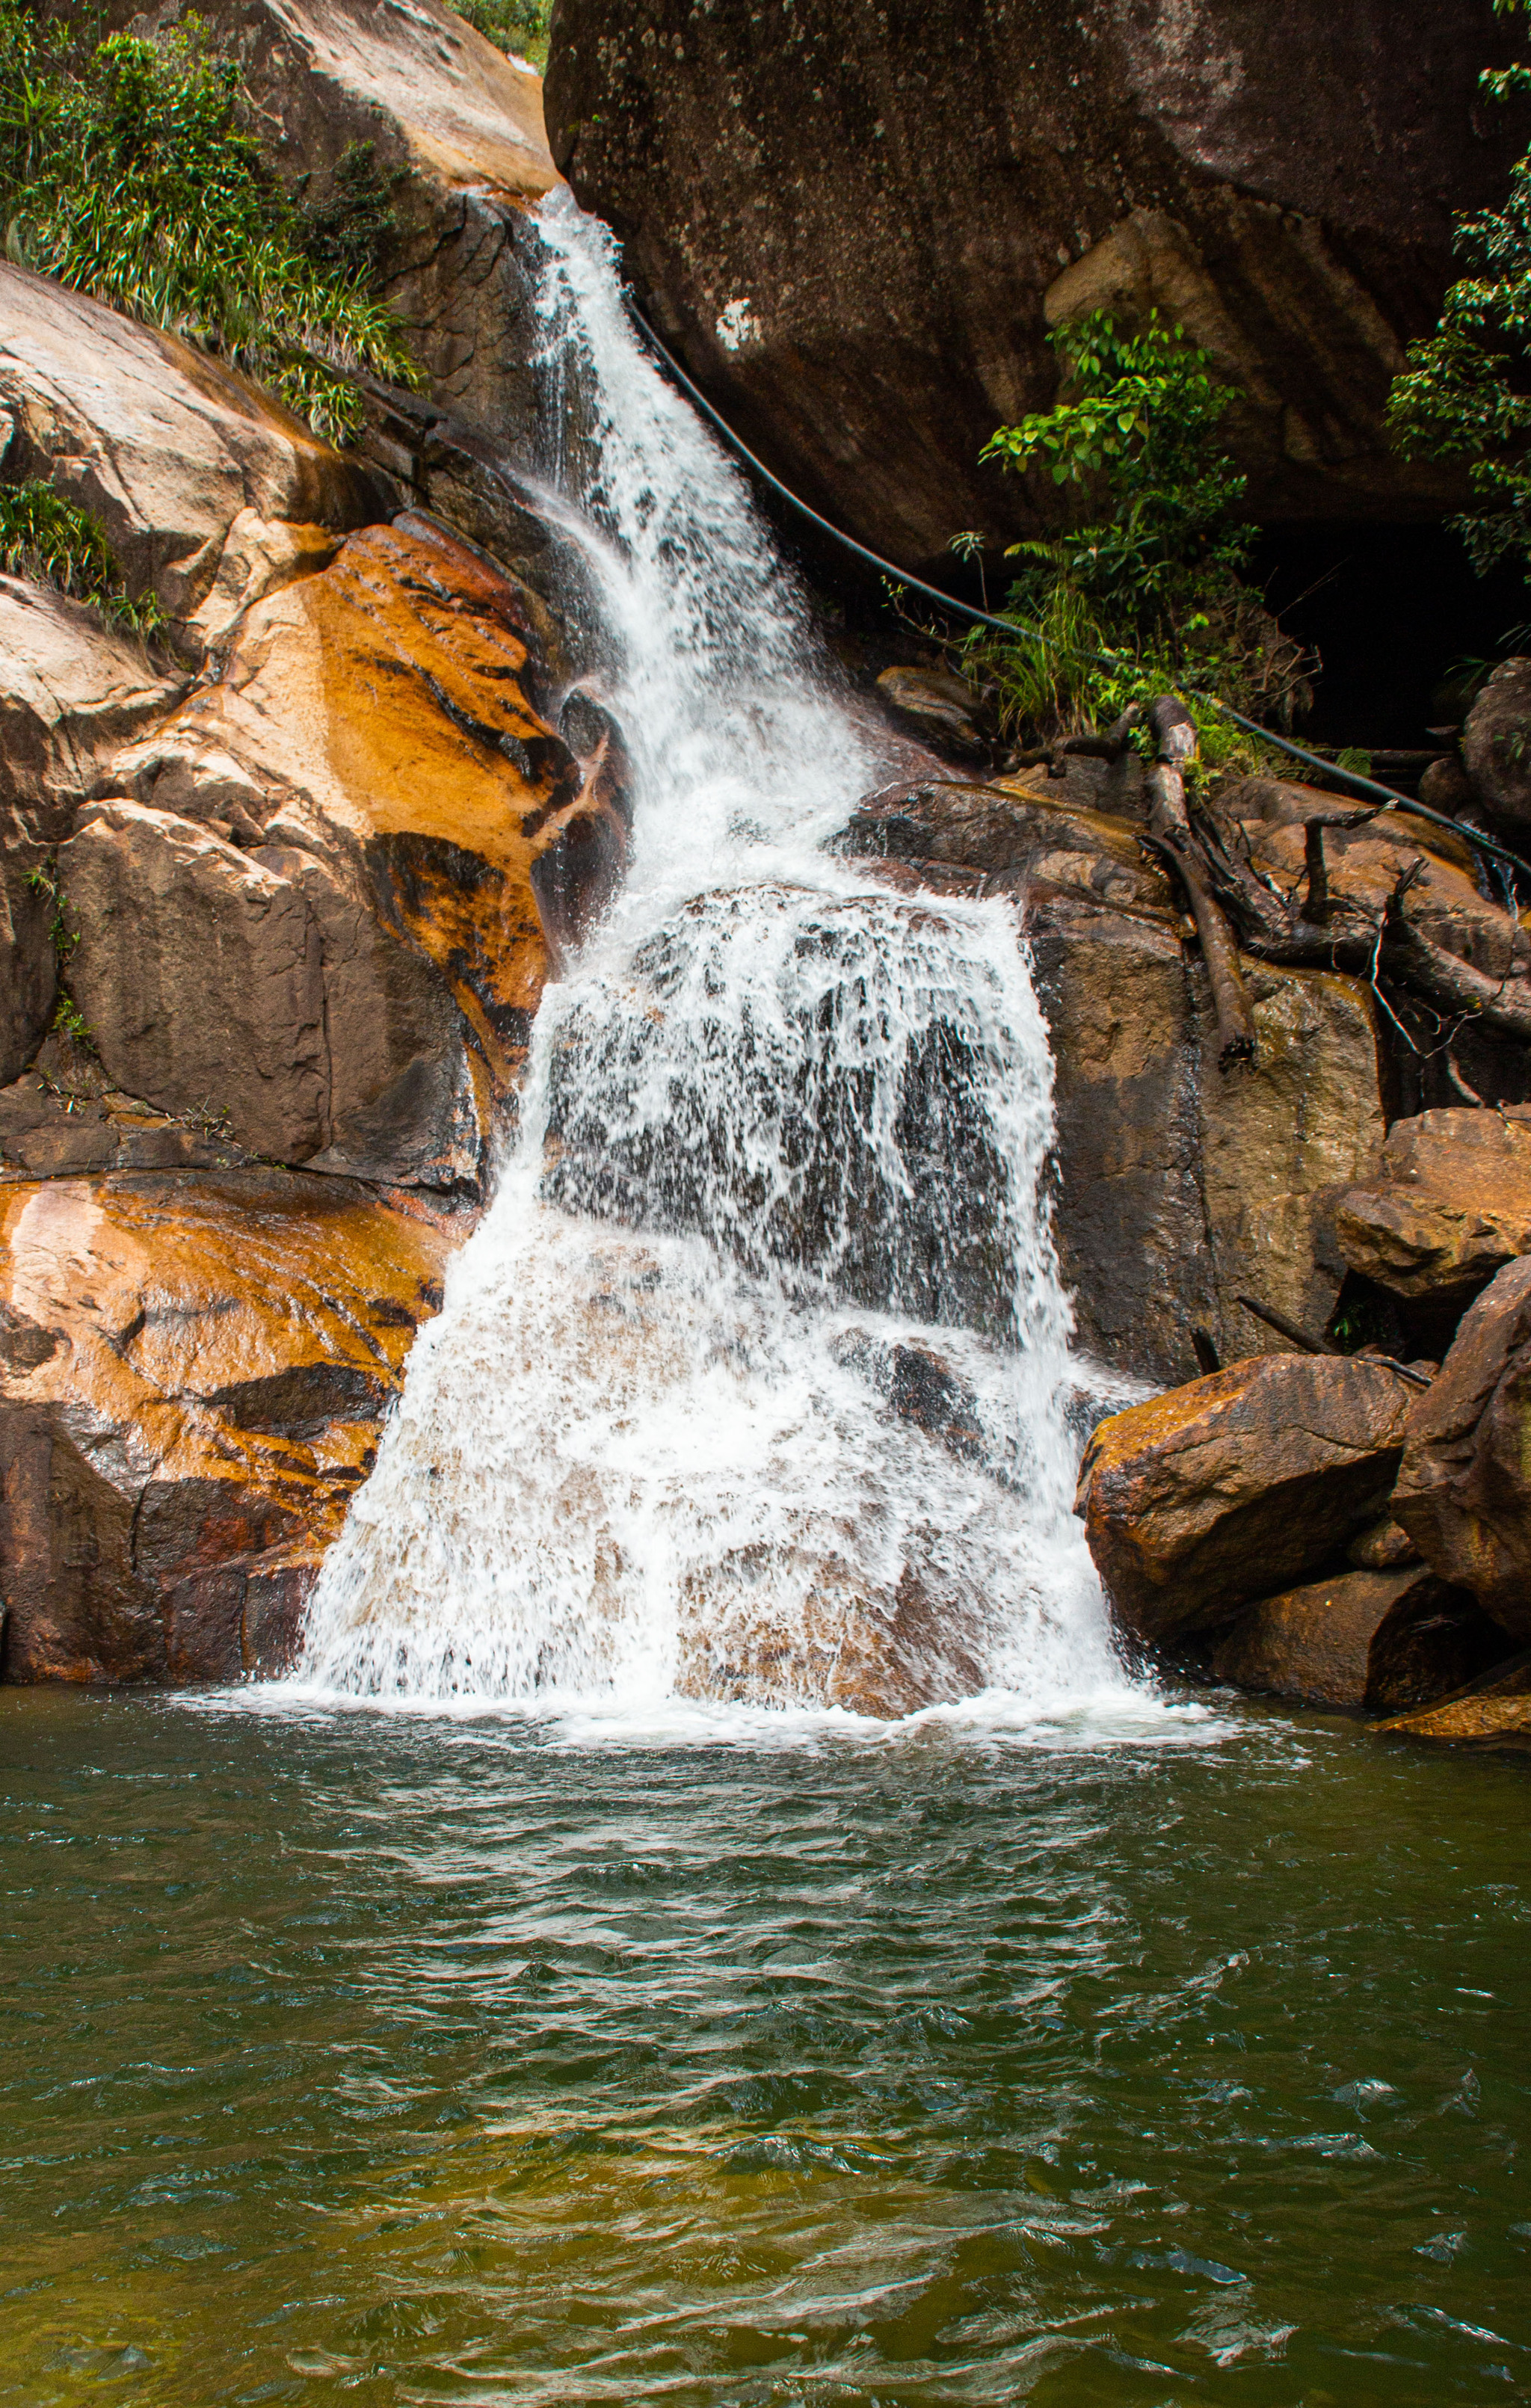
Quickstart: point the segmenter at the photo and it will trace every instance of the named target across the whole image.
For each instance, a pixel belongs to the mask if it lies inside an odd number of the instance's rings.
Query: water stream
[[[396,1698],[599,1702],[650,1714],[675,1700],[896,1714],[969,1695],[1024,1700],[1037,1713],[1131,1705],[1071,1510],[1076,1445],[1066,1417],[1078,1383],[1040,1188],[1051,1129],[1051,1058],[1012,907],[898,896],[824,849],[857,800],[891,772],[819,657],[807,608],[731,463],[644,354],[624,317],[609,236],[560,194],[543,207],[549,504],[582,553],[607,664],[604,689],[634,759],[631,875],[607,921],[539,1011],[519,1129],[487,1218],[451,1271],[443,1312],[416,1346],[401,1407],[316,1593],[300,1679],[308,1687]],[[910,1377],[960,1404],[961,1441],[889,1404]]]

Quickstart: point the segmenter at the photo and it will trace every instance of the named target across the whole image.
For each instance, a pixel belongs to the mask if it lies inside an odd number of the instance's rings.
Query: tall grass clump
[[[22,0],[0,0],[0,217],[7,256],[137,318],[185,336],[265,383],[329,441],[352,439],[362,422],[362,402],[351,374],[362,366],[405,385],[420,381],[393,314],[368,289],[367,267],[310,238],[310,218],[292,204],[242,121],[243,97],[236,65],[213,55],[195,19],[153,42],[121,34],[71,47],[65,28]]]
[[[35,479],[14,487],[0,486],[0,570],[47,585],[93,605],[109,624],[148,639],[166,625],[165,613],[151,590],[137,599],[130,595],[115,553],[98,519],[63,495],[45,480]]]

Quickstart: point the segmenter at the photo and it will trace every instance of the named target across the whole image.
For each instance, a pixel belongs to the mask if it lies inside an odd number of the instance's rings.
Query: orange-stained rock
[[[329,567],[287,586],[248,613],[219,681],[200,688],[152,736],[120,755],[113,773],[138,800],[103,800],[59,859],[81,933],[70,982],[112,1083],[169,1113],[226,1113],[232,1137],[257,1152],[344,1173],[440,1186],[474,1183],[494,1104],[511,1085],[555,951],[585,933],[619,882],[626,854],[625,794],[610,744],[597,741],[588,772],[533,703],[539,605],[434,521],[412,515],[351,537]]]
[[[1380,1732],[1440,1743],[1481,1747],[1520,1749],[1531,1748],[1531,1651],[1525,1651],[1504,1662],[1452,1696],[1423,1711],[1412,1712],[1376,1726]]]
[[[1397,1570],[1352,1570],[1261,1601],[1248,1608],[1208,1657],[1212,1676],[1243,1687],[1335,1706],[1392,1712],[1417,1707],[1452,1692],[1503,1655],[1506,1642],[1467,1593],[1449,1588],[1419,1564]]]
[[[1465,1301],[1516,1255],[1531,1250],[1531,1108],[1522,1105],[1498,1110],[1437,1109],[1393,1124],[1374,1176],[1339,1195],[1332,1209],[1338,1250],[1351,1268],[1405,1297]]]
[[[436,1309],[451,1235],[437,1224],[392,1210],[352,1183],[254,1168],[220,1174],[128,1174],[8,1186],[0,1191],[0,1576],[7,1614],[0,1676],[8,1681],[122,1679],[190,1682],[277,1668],[288,1654],[315,1570],[367,1467],[418,1324]]]
[[[1387,1498],[1400,1457],[1409,1406],[1417,1392],[1376,1360],[1293,1354],[1252,1358],[1116,1414],[1097,1427],[1083,1456],[1077,1510],[1084,1514],[1089,1547],[1119,1622],[1135,1639],[1157,1644],[1225,1620],[1239,1606],[1314,1573],[1376,1515]]]

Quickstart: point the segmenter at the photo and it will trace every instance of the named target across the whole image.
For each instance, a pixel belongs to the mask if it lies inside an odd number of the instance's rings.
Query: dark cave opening
[[[1531,615],[1531,591],[1518,567],[1504,564],[1485,578],[1475,575],[1460,535],[1441,523],[1321,522],[1271,526],[1263,531],[1249,574],[1288,632],[1317,651],[1323,662],[1313,711],[1296,733],[1324,744],[1408,748],[1427,743],[1427,728],[1457,723],[1464,712],[1459,664],[1492,662],[1516,647],[1505,639]]]

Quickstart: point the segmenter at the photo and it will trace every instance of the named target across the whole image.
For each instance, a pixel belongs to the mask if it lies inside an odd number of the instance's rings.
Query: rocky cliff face
[[[150,648],[46,585],[0,578],[0,799],[5,838],[0,979],[0,1676],[221,1680],[283,1661],[316,1568],[367,1465],[417,1325],[437,1306],[445,1257],[472,1225],[492,1136],[508,1115],[542,983],[621,875],[627,838],[619,745],[592,703],[554,724],[572,673],[553,616],[512,565],[556,550],[472,428],[529,403],[525,207],[551,184],[537,85],[434,0],[408,10],[241,4],[198,11],[235,56],[285,161],[320,185],[350,142],[368,139],[399,180],[403,230],[391,287],[432,383],[397,405],[419,447],[400,450],[375,420],[372,460],[336,452],[257,388],[191,347],[14,266],[0,265],[0,476],[42,480],[98,518],[135,593],[155,595],[169,624]],[[407,504],[443,498],[507,563]]]
[[[553,155],[581,201],[618,229],[637,291],[700,380],[789,481],[860,537],[909,566],[940,552],[957,529],[1012,530],[1048,507],[975,463],[993,428],[1052,398],[1047,327],[1096,306],[1161,309],[1203,342],[1247,397],[1232,431],[1259,518],[1425,514],[1439,504],[1438,483],[1402,468],[1381,439],[1378,415],[1405,340],[1431,326],[1450,265],[1451,216],[1502,191],[1516,132],[1476,91],[1479,67],[1508,53],[1482,0],[1417,0],[1405,25],[1385,0],[1301,0],[1276,11],[1255,0],[1096,0],[1065,10],[1041,0],[781,0],[697,7],[688,0],[559,0],[546,93]]]

